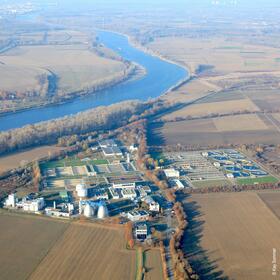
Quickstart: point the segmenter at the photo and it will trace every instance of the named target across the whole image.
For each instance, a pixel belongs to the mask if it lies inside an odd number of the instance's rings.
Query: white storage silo
[[[94,209],[88,204],[87,203],[84,209],[84,216],[88,218],[90,218],[94,216]]]
[[[76,190],[78,197],[82,198],[86,198],[88,195],[88,191],[85,185],[83,184],[79,184],[76,186]]]
[[[98,219],[102,219],[108,216],[108,210],[106,206],[104,205],[100,205],[98,209],[97,216]]]

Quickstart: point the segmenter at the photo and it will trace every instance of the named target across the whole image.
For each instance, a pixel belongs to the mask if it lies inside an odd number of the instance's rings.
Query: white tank
[[[76,187],[76,191],[78,196],[82,198],[84,198],[88,196],[88,191],[85,185],[83,184],[78,184]]]
[[[104,205],[100,205],[98,209],[97,216],[98,219],[102,219],[108,216],[108,211],[106,206]]]
[[[84,215],[85,217],[90,218],[94,216],[94,211],[92,207],[88,204],[87,204],[84,209]]]

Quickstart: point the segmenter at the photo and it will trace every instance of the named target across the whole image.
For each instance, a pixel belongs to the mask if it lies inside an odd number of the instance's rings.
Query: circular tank
[[[98,209],[97,216],[98,219],[102,219],[108,216],[108,211],[106,206],[104,205],[100,205]]]
[[[83,184],[78,184],[76,187],[76,191],[78,196],[82,198],[83,198],[87,197],[88,193],[88,191],[85,185]]]
[[[92,207],[88,204],[87,204],[84,209],[84,215],[85,217],[90,218],[94,216],[94,211]]]

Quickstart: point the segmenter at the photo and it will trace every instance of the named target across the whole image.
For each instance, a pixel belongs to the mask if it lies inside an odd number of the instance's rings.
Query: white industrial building
[[[180,172],[177,170],[173,168],[168,168],[170,169],[166,169],[162,170],[164,171],[166,177],[169,178],[179,178],[180,176]]]
[[[23,202],[22,205],[24,211],[33,212],[37,212],[41,210],[45,207],[45,203],[44,198],[38,198],[34,200],[28,200]]]
[[[141,198],[147,196],[147,192],[142,188],[138,188],[139,194]]]
[[[110,147],[106,148],[102,148],[102,153],[103,151],[104,156],[108,157],[119,156],[123,156],[123,154],[119,147]]]
[[[94,190],[92,194],[91,199],[96,200],[108,200],[109,198],[107,191],[103,189],[97,189],[95,190]]]
[[[121,183],[122,182],[118,183],[113,183],[112,187],[116,189],[124,189],[126,188],[135,189],[136,184],[134,183],[136,182],[125,182]]]
[[[137,223],[135,226],[135,236],[137,240],[145,240],[147,238],[148,234],[148,227],[146,223]]]
[[[109,190],[112,197],[112,199],[120,199],[120,196],[117,190],[111,187],[110,186]]]
[[[78,184],[76,187],[77,196],[80,198],[86,198],[88,195],[88,191],[85,185],[86,184]]]
[[[10,194],[7,199],[6,199],[4,204],[6,207],[10,207],[14,208],[16,207],[17,197],[16,199],[16,194],[12,193],[14,194]]]
[[[160,206],[159,203],[155,202],[155,201],[151,196],[147,196],[143,198],[142,197],[142,201],[146,203],[148,206],[150,211],[157,212],[161,211],[160,210]]]
[[[99,141],[99,145],[101,148],[116,147],[118,146],[116,142],[112,139],[105,139],[107,140]]]
[[[173,181],[176,185],[176,188],[179,189],[184,189],[184,186],[182,182],[178,179],[174,179]]]
[[[129,189],[123,189],[122,188],[121,193],[123,197],[123,198],[132,199],[136,198],[137,196],[137,195],[134,189],[133,189],[127,188]]]
[[[128,219],[134,222],[139,221],[143,221],[148,219],[149,217],[149,213],[147,211],[143,210],[138,210],[140,211],[131,211],[127,213],[127,215]]]

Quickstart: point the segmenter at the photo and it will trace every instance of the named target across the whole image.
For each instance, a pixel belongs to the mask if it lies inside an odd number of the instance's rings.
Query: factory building
[[[116,147],[118,146],[116,142],[112,139],[106,139],[108,140],[99,141],[99,145],[101,148]]]
[[[16,194],[12,193],[14,194],[10,194],[7,199],[6,199],[4,204],[6,207],[10,207],[14,208],[16,207],[17,197],[16,199]]]
[[[167,178],[178,178],[180,177],[180,173],[179,171],[174,169],[175,168],[168,168],[170,169],[165,169],[163,170]]]
[[[148,227],[146,223],[137,223],[135,226],[134,233],[135,231],[135,238],[140,241],[142,241],[146,240],[146,239],[148,235]]]
[[[129,189],[122,189],[121,192],[123,198],[132,199],[136,198],[137,196],[137,195],[134,189],[133,189],[127,188]]]
[[[136,184],[134,183],[136,182],[117,182],[113,183],[112,187],[116,189],[120,189],[127,188],[135,189]]]
[[[117,190],[111,187],[110,186],[109,190],[112,197],[112,199],[120,199],[120,196]]]
[[[85,185],[86,184],[78,184],[76,187],[77,196],[80,198],[86,198],[88,195],[88,191]]]
[[[149,214],[148,212],[144,210],[139,210],[141,211],[129,211],[127,214],[128,219],[134,222],[139,221],[143,221],[148,219],[149,218]]]
[[[22,204],[22,205],[24,211],[33,212],[37,212],[41,210],[45,207],[45,203],[44,198],[36,198],[38,199],[28,201],[24,201]]]
[[[146,203],[148,206],[150,211],[157,212],[161,211],[160,210],[160,206],[159,203],[155,202],[153,198],[151,196],[147,196],[143,198],[142,197],[142,201]]]
[[[184,189],[184,186],[182,182],[178,179],[174,179],[173,182],[175,183],[176,187],[176,189]]]
[[[107,191],[104,189],[94,189],[93,191],[92,189],[91,198],[93,200],[108,200],[109,198]]]

